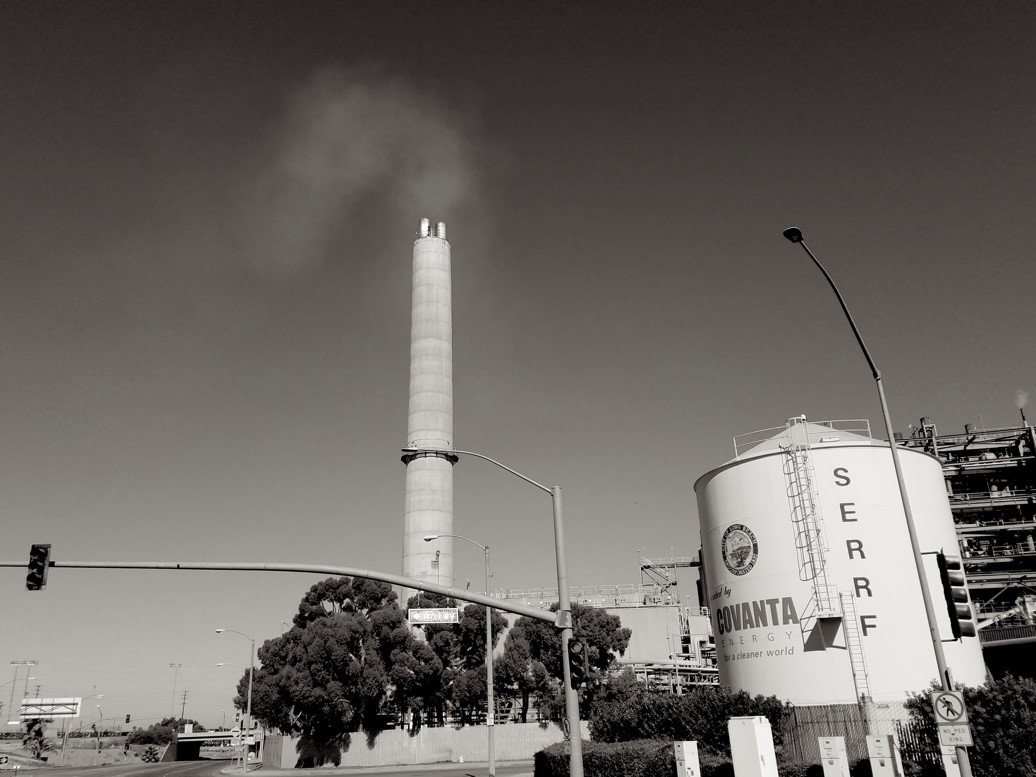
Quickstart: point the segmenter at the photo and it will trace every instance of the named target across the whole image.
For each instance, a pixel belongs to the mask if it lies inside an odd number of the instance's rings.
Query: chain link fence
[[[868,758],[866,736],[892,735],[902,760],[924,766],[938,766],[942,763],[935,730],[932,725],[911,720],[904,704],[867,702],[862,704],[807,706],[793,706],[782,728],[785,760],[806,763],[821,763],[819,739],[823,737],[844,737],[849,763]]]

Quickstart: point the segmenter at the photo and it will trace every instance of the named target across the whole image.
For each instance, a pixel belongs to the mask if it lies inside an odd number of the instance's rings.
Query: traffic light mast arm
[[[364,578],[439,594],[463,601],[473,603],[551,623],[561,629],[563,625],[561,612],[550,612],[467,590],[463,590],[392,574],[372,570],[325,565],[254,562],[114,562],[90,561],[50,561],[48,566],[56,568],[127,569],[294,572]],[[25,562],[0,562],[0,567],[25,568]]]

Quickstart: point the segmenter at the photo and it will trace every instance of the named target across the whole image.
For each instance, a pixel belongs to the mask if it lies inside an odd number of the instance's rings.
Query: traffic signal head
[[[977,637],[974,615],[969,598],[961,559],[957,556],[948,556],[941,552],[936,555],[953,638],[958,640],[964,637]]]
[[[50,564],[50,558],[51,544],[35,544],[31,545],[26,582],[26,590],[40,590],[45,588]]]
[[[131,720],[131,716],[130,714],[126,714],[125,721],[126,724],[130,724]]]
[[[586,647],[584,643],[571,639],[568,643],[568,654],[570,674],[570,684],[573,689],[578,689],[585,679],[587,672],[587,664]]]

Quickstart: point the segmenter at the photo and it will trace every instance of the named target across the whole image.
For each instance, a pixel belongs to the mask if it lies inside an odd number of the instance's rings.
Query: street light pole
[[[27,689],[29,679],[35,679],[27,677],[32,671],[31,667],[38,665],[38,660],[13,660],[9,663],[14,666],[14,678],[11,682],[12,686],[11,693],[11,703],[8,714],[8,725],[19,725],[20,719],[11,720],[11,715],[15,713],[14,701],[19,668],[21,666],[26,666],[26,685],[24,693],[27,697]]]
[[[782,233],[790,242],[800,244],[827,281],[835,294],[869,366],[876,384],[885,427],[902,504],[916,571],[921,590],[931,640],[935,655],[942,690],[954,690],[938,629],[936,613],[928,587],[922,555],[899,457],[899,450],[895,440],[890,414],[882,383],[880,370],[876,366],[849,310],[841,294],[831,276],[804,242],[801,230],[792,226]],[[958,746],[956,752],[962,777],[972,777],[967,748]]]
[[[561,649],[567,733],[570,741],[570,777],[584,777],[580,723],[577,691],[572,687],[570,666],[568,658],[568,644],[572,637],[572,627],[571,606],[565,557],[562,512],[562,498],[560,486],[548,487],[488,456],[471,451],[410,448],[404,448],[405,461],[409,461],[409,457],[426,456],[465,455],[484,460],[508,472],[551,496],[552,501],[559,600],[559,610],[556,624],[561,633]]]
[[[233,629],[219,628],[215,630],[219,634],[226,632],[230,632],[235,633],[249,640],[251,644],[251,650],[249,672],[244,730],[242,740],[243,744],[242,761],[242,772],[247,774],[247,764],[248,746],[247,739],[251,734],[251,712],[252,692],[255,657],[255,639],[239,631]]]
[[[495,715],[493,653],[492,624],[492,608],[486,604],[486,656],[485,660],[487,683],[487,737],[488,771],[489,777],[495,777],[496,772],[495,751]],[[466,536],[457,534],[439,534],[425,536],[423,541],[430,542],[441,537],[451,537],[465,540],[482,549],[484,555],[485,577],[485,593],[488,598],[490,590],[490,553],[488,545],[484,545]]]

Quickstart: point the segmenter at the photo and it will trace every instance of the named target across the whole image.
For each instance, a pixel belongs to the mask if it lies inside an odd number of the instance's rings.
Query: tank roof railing
[[[576,586],[569,588],[572,601],[597,607],[618,606],[643,606],[663,603],[651,599],[650,595],[643,587],[632,584],[614,584],[616,585]],[[558,601],[557,588],[531,588],[529,589],[501,589],[492,591],[491,596],[499,599],[523,602],[531,606],[547,607]]]
[[[774,427],[760,430],[733,437],[735,458],[739,458],[744,453],[761,443],[789,432],[789,424],[778,427]],[[869,420],[865,419],[832,419],[812,421],[807,419],[808,424],[819,427],[825,427],[834,431],[842,431],[864,436],[871,438],[871,432]],[[823,435],[810,433],[808,442],[812,444],[824,441]]]
[[[699,560],[695,555],[694,557],[684,556],[673,556],[671,557],[657,558],[641,557],[640,561],[642,569],[646,567],[691,567],[702,566]]]

